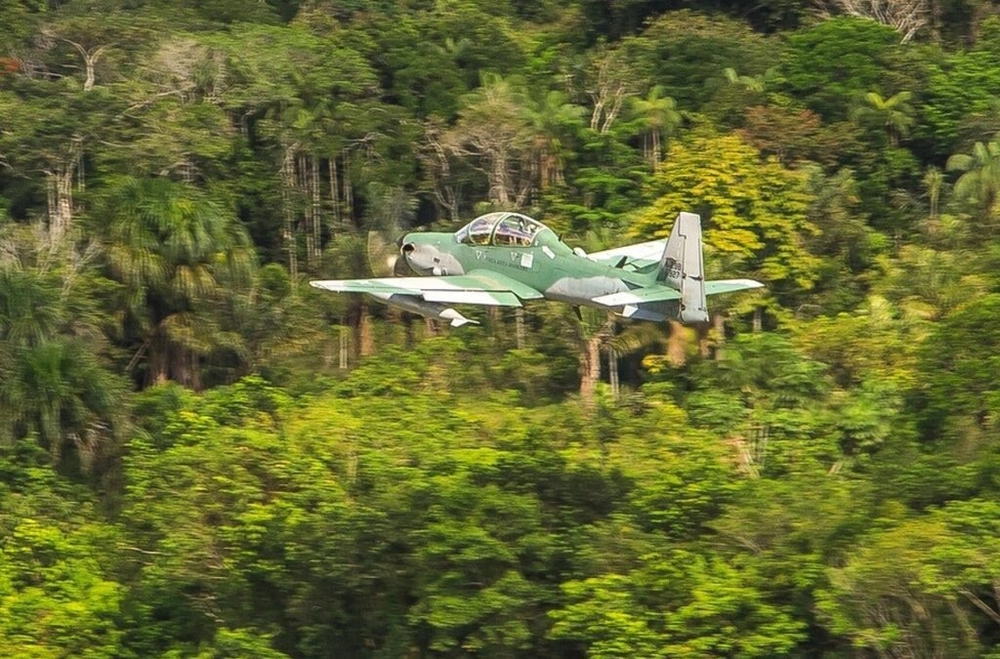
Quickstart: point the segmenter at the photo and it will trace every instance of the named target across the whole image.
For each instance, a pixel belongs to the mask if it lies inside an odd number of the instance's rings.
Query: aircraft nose
[[[423,275],[439,275],[446,274],[451,268],[447,262],[446,255],[435,245],[414,241],[407,241],[401,248],[401,253],[413,271]]]
[[[436,250],[424,245],[419,245],[413,242],[407,241],[402,244],[401,249],[401,253],[404,257],[412,269],[420,273],[426,273],[431,271],[435,267],[434,258]]]

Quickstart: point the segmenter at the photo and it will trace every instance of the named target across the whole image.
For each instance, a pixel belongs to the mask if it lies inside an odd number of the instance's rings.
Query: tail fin
[[[676,219],[662,256],[655,278],[657,283],[665,284],[681,293],[679,319],[685,323],[708,322],[708,318],[703,263],[700,215],[680,211]]]

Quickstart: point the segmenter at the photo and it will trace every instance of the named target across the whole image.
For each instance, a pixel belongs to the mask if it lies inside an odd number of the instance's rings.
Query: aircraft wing
[[[659,261],[665,249],[666,239],[660,239],[592,253],[587,255],[589,259],[600,262],[619,261],[624,257],[630,262],[647,262],[654,263]],[[642,266],[644,263],[637,264]]]
[[[309,282],[314,287],[337,292],[365,293],[379,295],[405,295],[419,297],[429,302],[437,302],[449,304],[469,304],[493,306],[521,306],[521,299],[538,299],[544,296],[537,290],[502,274],[488,271],[473,271],[463,275],[454,275],[419,277],[397,277],[347,280],[326,280]]]

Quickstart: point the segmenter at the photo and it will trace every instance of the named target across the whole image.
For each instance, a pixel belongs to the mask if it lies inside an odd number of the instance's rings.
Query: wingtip
[[[744,290],[749,289],[764,288],[765,284],[756,280],[745,278],[738,278],[740,279],[722,280],[733,284],[739,284]]]

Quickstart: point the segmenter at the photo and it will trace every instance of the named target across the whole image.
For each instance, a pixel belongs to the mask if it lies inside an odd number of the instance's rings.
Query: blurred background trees
[[[767,2],[441,0],[437,2],[0,0],[0,654],[7,656],[499,657],[989,656],[1000,651],[998,524],[1000,381],[998,192],[1000,188],[1000,13],[987,1]],[[665,235],[680,209],[702,214],[710,276],[758,278],[766,290],[713,301],[710,327],[640,325],[545,305],[481,315],[482,327],[452,329],[305,286],[309,278],[369,275],[364,236],[370,227],[401,225],[449,230],[498,207],[522,209],[588,251]]]

